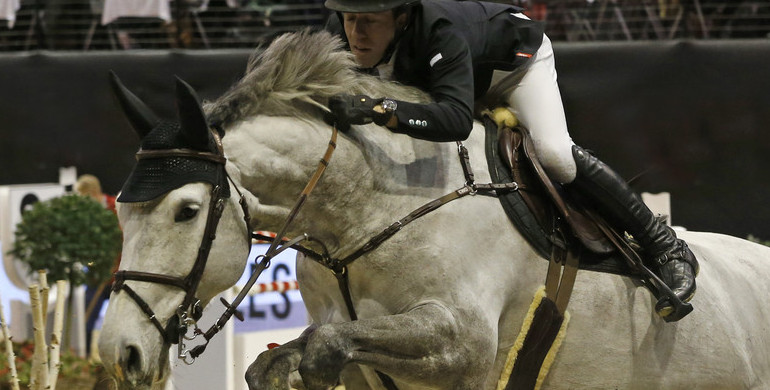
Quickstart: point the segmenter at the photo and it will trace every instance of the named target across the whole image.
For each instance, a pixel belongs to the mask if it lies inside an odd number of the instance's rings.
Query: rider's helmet
[[[357,13],[380,12],[395,9],[399,7],[411,5],[419,2],[419,0],[325,0],[325,7],[331,10],[339,12]]]

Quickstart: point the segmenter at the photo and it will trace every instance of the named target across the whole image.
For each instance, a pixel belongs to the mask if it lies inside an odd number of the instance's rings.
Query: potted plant
[[[68,307],[72,307],[73,287],[84,284],[94,287],[110,278],[113,265],[121,250],[122,242],[122,234],[115,214],[90,197],[72,194],[37,203],[23,214],[21,222],[16,227],[14,244],[10,253],[30,267],[30,272],[37,270],[47,270],[49,280],[67,280],[70,284]],[[71,321],[71,315],[67,315],[64,335],[68,335]],[[68,346],[68,338],[64,337],[64,346]]]

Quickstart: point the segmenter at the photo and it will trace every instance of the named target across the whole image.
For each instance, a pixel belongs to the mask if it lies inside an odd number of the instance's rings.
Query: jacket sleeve
[[[474,87],[473,67],[471,52],[466,41],[449,29],[437,29],[428,41],[427,56],[419,56],[427,59],[428,64],[418,64],[418,66],[427,66],[429,70],[427,84],[429,93],[436,102],[427,104],[408,103],[399,101],[397,111],[398,125],[394,132],[403,133],[416,138],[439,142],[465,140],[469,135],[473,125]]]

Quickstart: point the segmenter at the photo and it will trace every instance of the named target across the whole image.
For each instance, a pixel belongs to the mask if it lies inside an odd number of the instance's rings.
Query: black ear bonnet
[[[145,158],[138,160],[123,186],[120,195],[117,200],[121,202],[142,202],[151,200],[189,183],[200,182],[205,182],[214,186],[220,185],[222,189],[221,195],[229,198],[229,187],[224,174],[224,167],[216,162],[190,157],[163,157],[159,158]],[[191,145],[185,141],[179,123],[161,122],[142,140],[141,150],[158,150],[182,148],[193,149]],[[202,151],[217,153],[217,148],[213,137],[209,136],[209,147]]]
[[[226,197],[230,195],[224,164],[202,158],[190,156],[153,156],[141,155],[141,152],[180,149],[221,155],[220,149],[206,122],[197,97],[191,87],[179,79],[177,85],[177,105],[181,124],[157,120],[138,98],[125,88],[113,73],[113,87],[124,111],[138,134],[142,137],[140,152],[137,156],[137,162],[124,184],[117,200],[121,202],[145,202],[159,197],[188,183],[202,182],[221,187],[220,196]]]

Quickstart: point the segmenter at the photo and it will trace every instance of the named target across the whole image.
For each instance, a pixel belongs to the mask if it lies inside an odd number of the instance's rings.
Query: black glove
[[[383,99],[374,99],[364,95],[347,95],[343,94],[333,96],[329,98],[328,106],[331,112],[324,115],[325,122],[330,125],[336,125],[339,130],[344,131],[348,130],[351,125],[360,125],[372,123],[385,123],[390,114],[386,113],[380,113],[373,110],[374,107],[381,103]]]

